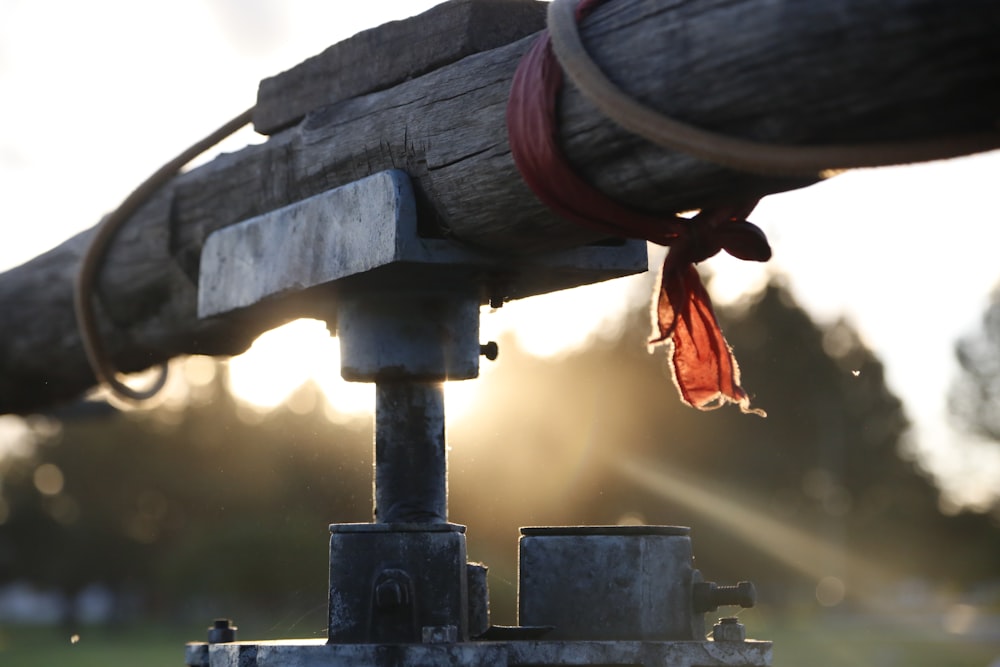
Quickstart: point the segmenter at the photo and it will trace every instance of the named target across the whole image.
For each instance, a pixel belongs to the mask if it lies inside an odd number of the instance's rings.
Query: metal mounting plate
[[[541,641],[471,642],[444,644],[328,644],[323,640],[280,640],[264,642],[238,642],[226,644],[188,644],[187,649],[187,666],[192,667],[366,667],[391,664],[397,667],[506,667],[556,665],[631,665],[647,667],[769,667],[772,662],[772,642],[750,640],[737,642],[695,641],[660,642],[612,641]]]
[[[647,271],[648,265],[645,242],[632,240],[613,245],[585,246],[559,252],[519,256],[502,256],[478,251],[454,241],[421,237],[417,231],[416,205],[409,177],[400,170],[388,170],[214,232],[206,240],[201,257],[198,304],[199,318],[215,316],[348,278],[355,284],[361,281],[378,281],[397,284],[427,279],[429,273],[437,280],[473,280],[482,287],[483,303],[499,291],[503,298],[514,299]]]

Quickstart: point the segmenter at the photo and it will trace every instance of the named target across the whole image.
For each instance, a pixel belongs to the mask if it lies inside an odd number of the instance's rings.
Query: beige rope
[[[588,54],[581,41],[575,16],[576,0],[553,0],[548,9],[548,27],[554,52],[567,76],[587,99],[608,117],[624,128],[662,147],[687,153],[701,159],[747,172],[785,176],[818,176],[826,172],[852,168],[892,165],[949,158],[1000,148],[1000,132],[974,133],[925,140],[820,146],[784,146],[734,138],[708,131],[674,120],[632,98],[608,79]]]
[[[252,121],[253,107],[236,117],[165,164],[140,185],[98,226],[82,259],[74,287],[74,305],[78,329],[88,361],[99,383],[105,383],[117,397],[131,401],[141,401],[149,399],[162,389],[167,380],[167,363],[162,363],[159,376],[152,386],[142,390],[133,389],[118,379],[116,369],[102,343],[93,305],[94,286],[108,247],[118,231],[144,203],[175,176],[188,163],[196,157]]]

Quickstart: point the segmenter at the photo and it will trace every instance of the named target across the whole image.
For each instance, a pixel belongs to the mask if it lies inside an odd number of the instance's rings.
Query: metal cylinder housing
[[[521,626],[553,626],[554,630],[545,638],[568,640],[648,640],[652,641],[704,639],[704,617],[692,610],[692,582],[700,580],[700,574],[694,569],[688,528],[672,526],[581,526],[573,527],[522,528],[519,551],[518,621]]]
[[[464,526],[447,523],[416,523],[410,524],[331,524],[328,639],[330,643],[420,643],[441,636],[453,641],[468,641],[468,578]]]

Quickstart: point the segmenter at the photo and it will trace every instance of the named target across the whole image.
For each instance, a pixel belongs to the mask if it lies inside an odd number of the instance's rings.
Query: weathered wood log
[[[261,81],[253,116],[254,128],[260,133],[269,135],[298,123],[311,111],[327,104],[384,89],[452,63],[466,56],[502,46],[545,27],[546,4],[532,0],[451,0],[409,19],[392,22],[360,33],[333,46],[287,71]]]
[[[116,240],[101,275],[99,290],[107,346],[118,367],[130,372],[185,353],[239,354],[259,332],[301,312],[295,305],[239,320],[197,321],[195,310],[198,256],[209,232],[386,168],[404,168],[414,179],[426,231],[510,255],[595,241],[592,235],[548,213],[521,181],[508,151],[504,114],[512,73],[532,39],[526,39],[472,56],[384,90],[335,102],[310,112],[301,123],[237,153],[224,156],[180,176],[137,213]],[[616,0],[600,7],[580,27],[587,47],[604,70],[633,96],[677,119],[737,136],[789,144],[906,140],[996,128],[1000,97],[1000,3],[944,0],[829,0],[817,2],[743,0],[693,3]],[[28,412],[77,395],[92,384],[74,323],[70,287],[89,231],[0,277],[0,412]],[[581,173],[610,195],[653,212],[691,209],[738,197],[759,196],[809,184],[809,180],[777,179],[736,172],[654,147],[605,120],[569,85],[561,97],[561,133],[566,152]]]

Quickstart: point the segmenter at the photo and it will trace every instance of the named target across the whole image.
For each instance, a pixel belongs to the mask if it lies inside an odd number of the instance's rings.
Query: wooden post
[[[593,235],[551,214],[533,197],[516,172],[507,143],[504,113],[512,74],[532,39],[528,38],[470,55],[387,88],[337,99],[337,93],[302,91],[314,107],[298,124],[280,130],[286,121],[268,122],[269,141],[218,158],[177,178],[136,214],[115,241],[98,282],[105,340],[118,368],[135,371],[184,353],[227,355],[242,352],[260,331],[303,313],[290,304],[241,319],[198,321],[195,311],[198,260],[205,237],[214,230],[387,168],[404,168],[414,181],[426,231],[510,255],[595,241]],[[942,0],[825,0],[821,2],[740,0],[722,3],[688,3],[610,0],[580,26],[585,45],[604,71],[635,97],[677,119],[735,136],[790,145],[915,139],[996,129],[1000,102],[1000,3]],[[0,412],[30,412],[75,396],[93,384],[73,319],[71,285],[90,232],[84,232],[36,259],[0,275]],[[611,196],[651,211],[672,212],[809,185],[812,180],[765,177],[732,171],[650,145],[605,119],[569,85],[560,100],[561,134],[566,153],[581,173]],[[404,58],[409,50],[387,43],[385,57]],[[259,111],[268,107],[270,82],[260,90]],[[377,30],[366,38],[378,48]]]

